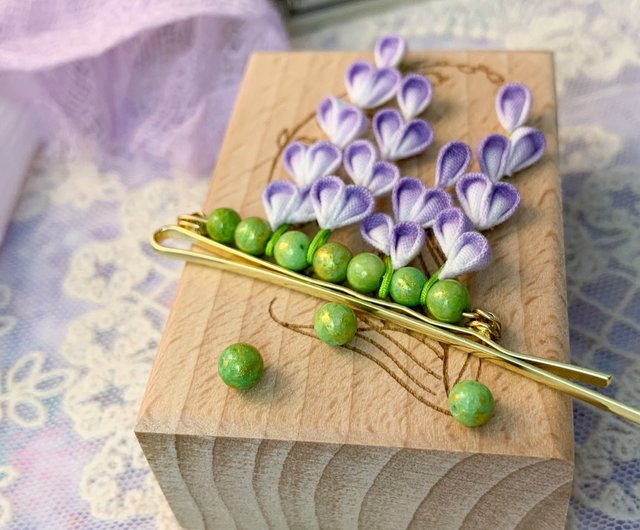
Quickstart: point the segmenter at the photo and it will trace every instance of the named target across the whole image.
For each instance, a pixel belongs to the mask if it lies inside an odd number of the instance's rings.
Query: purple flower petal
[[[332,230],[359,222],[372,212],[376,201],[370,191],[361,186],[347,185],[339,178],[335,176],[327,176],[316,180],[311,189],[311,199],[319,227]]]
[[[505,175],[510,149],[510,140],[502,134],[491,134],[482,139],[478,146],[477,154],[480,167],[482,172],[486,174],[494,183],[498,181]]]
[[[453,207],[442,211],[437,217],[433,226],[433,232],[445,256],[449,256],[454,243],[462,233],[473,230],[473,224],[459,207]]]
[[[396,222],[402,222],[411,221],[417,223],[425,228],[431,227],[440,212],[452,206],[452,197],[445,191],[437,188],[433,189],[427,188],[423,182],[416,178],[410,177],[403,177],[398,180],[392,192],[392,204],[394,215]]]
[[[500,122],[504,128],[510,132],[514,131],[525,123],[528,118],[532,104],[532,95],[529,89],[526,85],[519,83],[511,83],[503,86],[498,93],[496,100],[496,111]]]
[[[467,169],[471,161],[472,155],[470,147],[465,142],[449,142],[442,147],[438,155],[436,166],[435,183],[436,187],[444,189],[454,185],[460,177]]]
[[[462,177],[458,183],[456,189],[459,201],[466,214],[479,230],[487,230],[505,221],[515,213],[520,203],[520,196],[516,188],[510,184],[503,182],[494,183],[485,175],[481,173],[471,173]]]
[[[431,84],[426,77],[413,73],[404,77],[401,82],[397,95],[397,99],[399,107],[405,119],[409,120],[416,117],[424,111],[430,103],[432,96],[432,88]]]
[[[366,217],[361,224],[361,234],[365,242],[386,255],[390,255],[391,232],[393,228],[393,223],[391,219],[387,214],[381,213],[375,213]]]
[[[375,114],[373,121],[374,134],[383,158],[389,160],[397,160],[407,158],[422,153],[433,142],[433,129],[428,123],[422,120],[415,120],[405,123],[399,112],[394,109],[384,109]]]
[[[345,83],[349,97],[352,103],[363,109],[368,109],[377,107],[388,101],[396,94],[400,80],[400,73],[394,68],[376,68],[370,63],[366,61],[359,61],[352,64],[348,70],[345,79]]]
[[[454,278],[467,273],[483,269],[491,262],[491,251],[490,246],[486,238],[480,233],[474,231],[470,231],[461,234],[454,243],[443,267],[439,274],[440,279]]]
[[[519,171],[532,165],[540,159],[546,150],[546,142],[544,134],[540,130],[530,127],[522,127],[514,131],[511,137],[511,148],[509,153],[506,174],[510,176]]]
[[[396,183],[400,177],[400,172],[397,166],[389,162],[383,161],[379,161],[374,164],[369,180],[365,183],[362,184],[368,188],[375,197],[383,196],[390,193]]]
[[[375,62],[378,67],[395,67],[400,63],[406,50],[406,43],[404,39],[397,35],[387,35],[378,39],[375,46],[374,51]]]
[[[314,219],[315,215],[308,196],[308,192],[302,193],[292,182],[283,180],[275,180],[268,184],[265,188],[262,195],[264,208],[271,227],[274,231],[283,224],[288,223],[294,223],[307,222]]]
[[[425,234],[424,230],[419,224],[412,222],[403,222],[395,225],[391,232],[390,252],[389,255],[394,269],[398,269],[407,265],[419,254],[425,243]]]
[[[321,128],[333,143],[342,149],[350,142],[364,135],[368,127],[368,120],[362,111],[358,108],[348,104],[342,100],[333,96],[329,96],[322,101],[318,107],[316,114],[317,120]]]
[[[347,173],[356,184],[363,185],[370,177],[375,163],[378,159],[377,151],[374,145],[367,140],[357,140],[349,145],[344,152],[343,160],[345,169]]]
[[[298,186],[303,190],[309,188],[314,181],[323,176],[329,175],[338,169],[342,160],[342,155],[340,149],[332,143],[324,141],[317,142],[309,146],[301,141],[296,141],[286,147],[283,154],[285,168],[292,177]]]

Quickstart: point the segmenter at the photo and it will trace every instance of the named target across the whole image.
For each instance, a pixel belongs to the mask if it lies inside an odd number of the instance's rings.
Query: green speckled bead
[[[339,283],[344,281],[347,276],[347,269],[352,256],[350,250],[342,244],[334,242],[330,242],[321,246],[316,252],[313,258],[313,269],[316,275],[322,280],[334,283]]]
[[[457,421],[468,427],[475,427],[483,425],[488,422],[493,415],[494,411],[494,399],[489,389],[481,383],[471,380],[458,383],[454,386],[449,393],[448,402],[449,408],[452,415]]]
[[[234,242],[234,235],[237,225],[242,221],[239,215],[235,210],[228,208],[217,208],[209,216],[206,223],[206,229],[208,234],[214,241],[226,244]]]
[[[249,217],[238,224],[235,231],[234,237],[236,246],[242,251],[252,255],[258,256],[264,254],[266,246],[272,233],[271,229],[267,221],[258,217]]]
[[[346,344],[355,336],[357,329],[357,319],[353,310],[344,304],[332,302],[323,305],[316,311],[314,321],[314,326],[317,337],[324,342],[333,346],[338,346]]]
[[[302,232],[298,231],[288,231],[278,238],[274,250],[274,258],[279,265],[293,271],[300,271],[307,267],[306,255],[310,244],[310,240],[308,236]]]
[[[251,388],[257,384],[263,376],[264,370],[264,366],[262,356],[256,348],[246,343],[236,343],[226,348],[222,353],[218,361],[218,372],[224,383],[233,388],[244,390]]]
[[[362,252],[353,257],[349,263],[347,270],[347,280],[350,286],[355,290],[363,293],[367,293],[378,290],[385,271],[385,263],[376,255],[369,252]]]
[[[423,272],[414,267],[404,267],[395,271],[392,277],[389,291],[392,298],[396,303],[411,307],[418,305],[420,301],[420,295],[423,287],[426,282],[426,278]]]
[[[429,313],[442,322],[455,323],[459,322],[463,316],[463,312],[469,310],[471,301],[468,289],[461,283],[456,280],[450,279],[444,279],[436,282],[428,291],[426,303]]]

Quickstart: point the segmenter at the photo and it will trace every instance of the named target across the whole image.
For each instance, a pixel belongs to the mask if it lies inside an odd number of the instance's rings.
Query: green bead
[[[442,322],[455,323],[459,322],[462,318],[465,311],[469,310],[471,301],[470,295],[468,290],[463,284],[456,280],[450,279],[437,281],[429,290],[427,294],[426,306],[431,315]]]
[[[357,319],[353,310],[349,307],[339,303],[331,302],[323,305],[316,311],[314,321],[314,327],[318,338],[329,345],[336,346],[347,344],[355,335],[357,330]]]
[[[293,271],[299,271],[307,268],[306,256],[310,243],[309,237],[301,231],[287,231],[277,240],[274,251],[274,258],[279,265]]]
[[[271,229],[267,221],[258,217],[249,217],[238,224],[235,231],[234,237],[236,246],[242,251],[252,255],[258,256],[264,254],[266,246],[272,233]]]
[[[367,252],[363,252],[353,257],[349,263],[347,270],[347,280],[350,286],[358,292],[367,293],[378,290],[380,286],[385,270],[385,264],[377,255]]]
[[[449,408],[452,415],[457,421],[468,427],[475,427],[483,425],[488,422],[493,415],[494,411],[494,399],[489,389],[481,383],[471,380],[458,383],[454,386],[449,393],[448,402]]]
[[[240,389],[248,389],[256,385],[262,377],[264,372],[264,365],[262,357],[258,350],[254,347],[245,343],[236,343],[226,348],[222,353],[218,361],[218,372],[224,383],[233,388]]]
[[[423,287],[426,282],[426,278],[423,272],[414,267],[403,267],[394,272],[391,280],[390,289],[390,294],[392,298],[396,303],[410,307],[418,305],[420,301],[420,295]]]
[[[228,208],[216,208],[210,215],[207,220],[206,227],[207,233],[214,241],[226,244],[234,242],[234,235],[237,225],[242,221],[239,215],[235,210]]]
[[[334,283],[339,283],[344,281],[347,276],[347,269],[352,256],[348,248],[339,243],[334,242],[330,242],[321,246],[314,255],[312,264],[315,274],[322,280]]]

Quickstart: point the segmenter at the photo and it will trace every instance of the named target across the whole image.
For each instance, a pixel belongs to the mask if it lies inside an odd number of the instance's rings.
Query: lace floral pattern
[[[43,158],[35,164],[0,255],[0,443],[0,528],[176,528],[176,524],[132,434],[137,410],[178,277],[180,264],[154,258],[147,242],[151,229],[169,220],[174,213],[199,209],[206,192],[208,177],[196,178],[175,171],[157,177],[124,160],[118,172],[100,170],[92,161],[60,165]],[[555,49],[565,200],[565,233],[572,353],[577,362],[605,369],[618,376],[610,392],[623,400],[640,406],[640,361],[636,353],[640,335],[640,153],[635,149],[640,112],[632,103],[640,88],[640,22],[629,14],[640,12],[640,2],[596,2],[589,0],[523,2],[484,0],[473,3],[454,0],[404,4],[355,19],[340,17],[293,38],[296,47],[368,49],[381,33],[402,32],[415,48],[471,47]],[[576,476],[568,528],[633,528],[640,520],[640,458],[637,427],[576,402]]]

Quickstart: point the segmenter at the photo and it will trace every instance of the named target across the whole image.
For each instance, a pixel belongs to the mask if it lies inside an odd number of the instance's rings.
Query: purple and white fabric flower
[[[433,226],[433,232],[445,256],[449,255],[458,237],[465,232],[472,231],[474,227],[472,223],[460,208],[454,207],[444,210],[438,215]]]
[[[520,127],[512,133],[510,140],[511,144],[506,169],[506,174],[510,176],[517,172],[526,168],[537,162],[543,155],[546,149],[546,140],[544,135],[540,130],[530,127]]]
[[[419,74],[412,73],[405,76],[402,80],[399,87],[397,95],[398,105],[405,119],[409,120],[418,116],[425,110],[431,101],[432,97],[432,88],[431,84],[427,78]]]
[[[318,225],[323,229],[334,230],[351,224],[358,223],[372,212],[375,204],[375,199],[369,190],[363,186],[351,185],[345,185],[341,179],[335,176],[326,176],[317,180],[310,189],[311,201]]]
[[[361,137],[366,133],[368,126],[368,121],[361,109],[333,96],[329,96],[324,99],[317,108],[316,117],[320,127],[334,144],[341,149],[354,140]]]
[[[340,149],[335,145],[330,142],[324,141],[317,142],[309,146],[303,142],[297,141],[288,145],[285,149],[283,155],[283,160],[285,168],[301,190],[306,190],[319,178],[332,174],[339,168],[342,160],[342,155]]]
[[[439,279],[455,278],[463,274],[480,270],[486,268],[491,261],[491,250],[487,238],[478,232],[472,231],[467,231],[459,235],[452,244],[447,255],[447,259],[445,262],[438,275]]]
[[[395,224],[387,214],[381,213],[374,213],[366,218],[361,225],[361,235],[366,242],[381,252],[390,257],[393,269],[397,269],[408,265],[420,252],[425,243],[425,232],[419,224],[412,222],[402,222]]]
[[[445,189],[455,184],[467,169],[471,162],[472,156],[471,148],[465,142],[454,141],[444,145],[439,152],[436,164],[435,183],[436,187]]]
[[[415,222],[425,228],[431,227],[440,213],[453,205],[451,196],[444,190],[437,188],[429,188],[419,179],[412,177],[402,177],[397,182],[392,191],[392,204],[395,220],[399,222]]]
[[[532,105],[532,93],[526,85],[519,83],[511,83],[502,86],[497,95],[496,100],[496,111],[500,122],[505,129],[511,133],[526,123],[529,116]]]
[[[379,68],[384,67],[395,67],[399,65],[406,51],[406,41],[401,37],[393,34],[384,36],[378,39],[375,45],[374,52],[375,63]]]
[[[364,109],[369,109],[377,107],[385,103],[395,96],[400,82],[400,74],[395,68],[387,67],[377,68],[368,61],[357,61],[350,66],[345,77],[345,83],[348,95],[352,103],[357,106]]]
[[[417,155],[425,151],[433,141],[434,134],[432,128],[426,121],[414,119],[406,123],[399,112],[394,109],[384,109],[377,112],[372,123],[375,137],[383,159],[394,161]]]
[[[274,231],[284,224],[291,224],[308,222],[315,219],[315,213],[310,198],[310,190],[300,191],[294,183],[284,180],[276,180],[269,183],[265,188],[262,195],[263,203],[267,218],[273,231]]]
[[[479,230],[487,230],[505,221],[515,213],[520,203],[520,196],[518,190],[510,184],[503,182],[494,183],[485,175],[481,173],[469,173],[461,178],[458,182],[456,188],[458,199],[465,213]]]
[[[481,171],[489,177],[494,182],[499,181],[506,173],[511,147],[511,142],[506,136],[497,133],[486,136],[479,144],[477,150],[477,156]]]
[[[357,140],[351,144],[345,149],[343,158],[345,170],[354,182],[369,189],[374,196],[381,196],[389,193],[398,179],[400,174],[398,168],[394,164],[384,161],[379,160],[377,151],[374,145],[370,142],[366,140]]]

